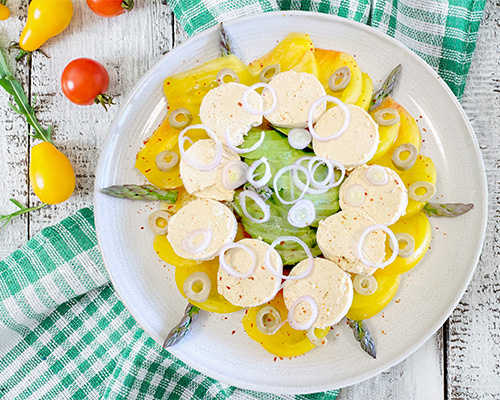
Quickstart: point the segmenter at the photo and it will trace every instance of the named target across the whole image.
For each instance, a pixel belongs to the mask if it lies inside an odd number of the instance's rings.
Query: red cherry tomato
[[[86,58],[80,58],[72,61],[67,65],[62,74],[61,79],[61,83],[63,92],[68,99],[74,103],[80,105],[90,105],[94,103],[95,99],[104,94],[108,88],[109,82],[109,75],[105,68],[98,62],[94,60]]]
[[[114,17],[124,13],[126,11],[130,11],[133,7],[134,3],[133,0],[86,0],[89,7],[94,13],[100,16],[105,17]]]

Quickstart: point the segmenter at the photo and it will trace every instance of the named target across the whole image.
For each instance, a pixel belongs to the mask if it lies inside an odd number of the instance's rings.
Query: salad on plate
[[[470,210],[473,205],[428,203],[436,194],[437,170],[431,158],[421,154],[421,135],[415,120],[406,109],[391,97],[402,72],[399,66],[390,74],[380,90],[373,95],[373,82],[351,55],[339,51],[316,48],[307,33],[291,33],[267,54],[247,65],[234,55],[226,31],[221,27],[222,56],[192,69],[166,78],[164,88],[169,110],[168,116],[138,153],[135,166],[153,186],[146,187],[162,200],[160,208],[149,216],[149,226],[155,235],[153,247],[160,258],[175,267],[175,281],[179,291],[190,303],[183,319],[167,338],[166,346],[174,344],[187,334],[199,310],[218,313],[242,312],[242,324],[249,337],[277,357],[295,357],[326,344],[328,331],[345,318],[364,350],[375,358],[375,347],[365,322],[386,307],[397,292],[401,276],[416,266],[425,255],[431,240],[431,228],[428,215],[455,216]]]

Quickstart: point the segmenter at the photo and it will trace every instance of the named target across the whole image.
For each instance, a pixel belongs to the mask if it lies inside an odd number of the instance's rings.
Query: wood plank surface
[[[342,390],[340,400],[413,399],[500,399],[500,275],[498,268],[500,261],[500,59],[500,2],[488,0],[474,61],[463,101],[463,105],[476,131],[485,161],[490,191],[490,216],[485,247],[480,264],[469,289],[447,324],[419,350],[405,361],[374,378],[362,383]],[[80,107],[69,102],[60,91],[60,74],[68,62],[77,57],[89,57],[98,60],[108,69],[111,78],[109,94],[118,96],[115,101],[119,105],[146,71],[165,53],[186,39],[187,35],[174,18],[169,8],[158,1],[138,2],[130,14],[110,19],[101,18],[93,14],[83,0],[75,2],[74,18],[68,30],[43,46],[50,58],[35,53],[30,69],[25,63],[18,64],[16,75],[30,93],[38,93],[37,114],[42,123],[55,126],[54,142],[72,161],[77,177],[77,190],[68,202],[13,220],[6,229],[0,231],[0,260],[44,227],[57,222],[80,208],[92,204],[94,174],[100,149],[117,107],[106,113],[100,106]],[[30,190],[27,174],[30,147],[35,141],[27,139],[27,124],[7,107],[7,95],[0,91],[0,214],[14,210],[7,202],[10,196],[33,205],[39,202]],[[0,45],[4,48],[12,40],[17,40],[25,20],[27,0],[10,0],[9,5],[14,14],[9,20],[0,23]]]

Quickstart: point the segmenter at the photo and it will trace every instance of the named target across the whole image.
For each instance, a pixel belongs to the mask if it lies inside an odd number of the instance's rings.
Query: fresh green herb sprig
[[[20,83],[15,79],[8,66],[6,60],[2,51],[0,51],[0,85],[6,92],[12,96],[16,105],[9,102],[9,106],[18,114],[25,117],[29,125],[33,128],[34,132],[33,133],[29,133],[33,138],[52,143],[52,127],[43,128],[42,126],[35,116],[35,112],[27,96]]]
[[[10,214],[4,215],[0,215],[0,223],[4,223],[0,226],[0,229],[4,228],[10,221],[13,217],[19,216],[26,213],[40,209],[48,205],[49,204],[43,203],[35,207],[27,207],[22,204],[18,201],[14,199],[11,198],[10,201],[11,202],[19,208],[20,209]]]
[[[347,319],[348,324],[352,330],[355,338],[360,344],[363,350],[368,354],[375,359],[376,357],[376,351],[375,344],[366,325],[365,321],[360,320],[358,321]]]

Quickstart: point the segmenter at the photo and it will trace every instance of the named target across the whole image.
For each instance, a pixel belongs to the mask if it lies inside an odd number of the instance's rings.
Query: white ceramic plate
[[[329,335],[330,343],[295,359],[277,360],[246,335],[241,325],[242,311],[225,316],[203,313],[189,337],[169,351],[187,364],[213,378],[243,388],[283,394],[316,392],[351,385],[373,376],[406,358],[426,341],[445,321],[457,304],[472,277],[482,246],[485,229],[487,192],[484,168],[475,135],[461,107],[443,81],[419,58],[398,42],[364,25],[324,14],[296,12],[276,12],[242,18],[226,23],[237,54],[246,63],[269,51],[291,31],[302,31],[310,35],[316,47],[341,50],[354,55],[362,70],[370,74],[376,89],[384,77],[398,64],[403,64],[403,77],[394,97],[417,118],[423,135],[422,153],[432,157],[438,170],[437,194],[441,202],[473,202],[476,209],[457,219],[432,219],[433,237],[431,248],[420,265],[404,276],[394,301],[383,311],[384,317],[376,316],[368,321],[377,348],[377,359],[373,360],[362,351],[345,324],[335,327]],[[144,179],[134,168],[135,154],[167,114],[166,103],[162,91],[163,79],[174,73],[183,71],[219,56],[219,29],[215,27],[194,37],[165,55],[143,78],[125,101],[110,130],[101,156],[96,179],[95,207],[97,232],[103,256],[114,285],[129,311],[148,334],[161,345],[169,331],[181,318],[186,302],[178,292],[173,281],[174,269],[158,259],[152,247],[153,235],[147,230],[147,216],[156,205],[110,198],[99,193],[98,189],[115,184],[144,183]]]

